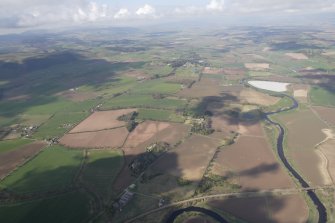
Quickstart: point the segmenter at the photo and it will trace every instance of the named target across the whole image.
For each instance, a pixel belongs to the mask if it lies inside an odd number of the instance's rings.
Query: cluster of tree
[[[214,132],[214,129],[212,129],[211,124],[211,119],[207,116],[205,116],[205,117],[192,122],[191,132],[206,135],[208,135]]]
[[[127,122],[126,127],[129,132],[133,131],[136,127],[138,123],[135,120],[138,115],[138,112],[135,111],[133,112],[119,116],[116,120],[123,121]]]
[[[155,143],[151,145],[146,148],[146,152],[138,156],[130,163],[128,167],[129,167],[131,171],[134,176],[138,176],[150,165],[161,155],[170,148],[170,144],[163,142],[158,142],[160,143]]]
[[[177,177],[177,182],[179,186],[186,186],[191,184],[192,182],[192,181],[185,179],[181,177],[179,177],[178,179]]]
[[[211,188],[216,187],[221,187],[219,186],[225,187],[229,187],[235,190],[235,189],[239,189],[241,187],[238,185],[229,183],[228,180],[231,176],[232,178],[232,173],[229,174],[229,176],[221,176],[213,174],[209,174],[209,175],[203,177],[203,178],[199,184],[197,189],[196,190],[196,194],[201,194],[206,192],[210,190]]]

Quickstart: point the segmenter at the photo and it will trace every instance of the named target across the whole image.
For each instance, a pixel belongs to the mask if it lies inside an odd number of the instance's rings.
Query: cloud
[[[209,11],[216,11],[218,12],[223,11],[224,7],[224,1],[222,0],[212,0],[209,2],[210,3],[206,5],[206,9]]]
[[[124,19],[130,16],[130,13],[128,9],[126,8],[122,8],[114,15],[114,19]]]
[[[154,16],[156,12],[156,9],[153,7],[147,4],[143,5],[145,6],[139,8],[136,12],[136,15],[141,16]]]

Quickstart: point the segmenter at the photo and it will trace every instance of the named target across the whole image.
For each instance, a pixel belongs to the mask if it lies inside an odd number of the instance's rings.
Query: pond
[[[248,81],[248,83],[252,86],[260,89],[272,91],[277,92],[283,92],[287,91],[287,86],[290,84],[288,83],[279,82],[267,81]]]

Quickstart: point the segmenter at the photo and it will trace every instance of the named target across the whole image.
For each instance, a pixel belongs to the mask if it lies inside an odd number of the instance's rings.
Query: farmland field
[[[335,93],[332,91],[328,90],[324,88],[318,87],[313,87],[310,92],[310,97],[313,104],[323,106],[335,106]]]
[[[32,141],[28,139],[15,139],[17,140],[12,140],[0,141],[0,154],[5,152],[10,151],[17,149],[18,149],[22,146],[26,144],[31,143]]]
[[[67,150],[60,146],[54,146],[46,149],[37,156],[25,164],[20,168],[7,177],[0,183],[0,187],[12,190],[19,193],[36,193],[40,191],[57,190],[70,186],[82,159],[82,151]]]
[[[110,129],[124,126],[127,124],[123,121],[119,121],[118,119],[121,115],[125,115],[132,112],[136,111],[136,109],[124,109],[122,110],[118,110],[106,111],[96,112],[92,114],[86,119],[70,131],[70,133],[74,133],[90,131],[95,131],[99,130]]]
[[[121,147],[123,144],[128,134],[128,130],[124,127],[120,128],[118,128],[109,130],[105,130],[93,132],[89,132],[73,133],[64,135],[60,140],[60,143],[68,147],[75,148],[112,148]]]
[[[53,223],[63,222],[86,221],[89,217],[89,200],[84,194],[80,193],[70,193],[59,197],[47,199],[8,205],[9,206],[0,206],[0,221],[9,223],[32,222],[40,223],[49,222],[55,222]]]
[[[113,222],[117,223],[132,222],[165,222],[174,211],[192,206],[206,208],[235,223],[256,222],[290,223],[315,222],[330,223],[334,221],[334,192],[335,162],[334,158],[335,110],[334,84],[335,79],[334,42],[335,31],[331,22],[324,26],[311,26],[307,18],[303,18],[304,26],[295,27],[293,18],[289,26],[262,25],[254,26],[248,10],[262,18],[262,9],[273,5],[274,14],[295,15],[296,8],[276,7],[279,3],[264,4],[260,7],[250,7],[257,1],[247,1],[244,8],[230,2],[209,1],[192,7],[177,5],[172,8],[164,5],[166,12],[162,13],[159,1],[142,6],[138,2],[128,9],[125,2],[121,10],[111,4],[81,2],[71,3],[69,11],[52,15],[47,6],[33,7],[42,1],[28,1],[22,11],[4,10],[10,14],[15,11],[15,19],[7,16],[4,23],[0,14],[0,29],[5,28],[4,33],[14,31],[9,26],[14,23],[21,32],[0,36],[0,222]],[[215,20],[215,25],[203,26],[211,21],[202,18],[214,15],[220,18],[224,16],[243,14],[248,25],[229,26],[230,20]],[[192,212],[181,214],[174,223],[215,222],[209,216]],[[164,16],[177,21],[190,15],[196,15],[197,22],[156,24]],[[78,25],[77,29],[57,30],[70,14]],[[55,30],[41,31],[49,27],[48,21],[59,16],[63,17],[62,23],[55,18]],[[314,8],[327,8],[330,3],[318,7],[311,3],[302,10],[305,14]],[[136,25],[150,20],[150,26]],[[101,22],[101,27],[94,27],[95,22]],[[128,22],[132,21],[133,26],[124,27]],[[62,9],[62,2],[55,9]],[[83,25],[90,21],[90,28]],[[70,13],[73,6],[76,13]],[[287,21],[281,17],[280,23]]]
[[[32,157],[40,151],[45,147],[46,147],[46,143],[44,142],[33,142],[29,143],[29,140],[23,140],[15,143],[16,145],[21,144],[21,145],[12,150],[0,153],[0,178],[2,178],[15,169],[18,165],[22,164],[27,160]],[[13,148],[14,144],[12,143],[4,143],[6,144],[2,146],[6,146],[6,150]]]
[[[113,150],[98,150],[94,151],[89,151],[88,158],[86,166],[84,170],[83,177],[84,182],[88,183],[101,193],[102,196],[107,197],[111,191],[112,185],[123,164],[122,155],[121,151]]]

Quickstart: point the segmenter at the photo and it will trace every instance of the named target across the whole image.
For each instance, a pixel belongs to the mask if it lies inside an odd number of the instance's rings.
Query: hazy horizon
[[[188,24],[207,23],[213,25],[217,24],[225,26],[242,25],[284,25],[299,26],[304,25],[308,26],[333,25],[335,8],[335,3],[329,0],[315,1],[304,0],[294,1],[273,1],[255,0],[243,1],[219,0],[173,1],[166,2],[149,0],[145,1],[138,1],[134,3],[130,1],[118,1],[98,0],[94,1],[84,0],[71,0],[67,1],[63,0],[58,1],[52,0],[30,0],[26,1],[20,0],[2,0],[0,3],[0,34],[20,32],[39,29],[49,29],[57,31],[64,28],[81,27],[109,27],[116,26],[143,27],[160,24],[168,24],[183,23]]]

